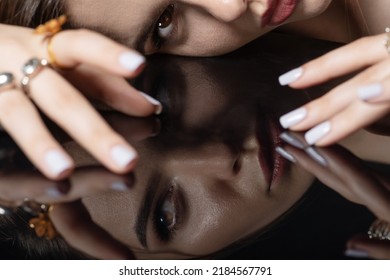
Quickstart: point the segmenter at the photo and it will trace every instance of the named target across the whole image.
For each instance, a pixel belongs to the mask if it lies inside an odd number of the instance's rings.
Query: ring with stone
[[[6,90],[10,89],[15,87],[14,78],[13,74],[6,72],[0,74],[0,92]]]
[[[22,71],[24,75],[21,81],[21,85],[24,92],[28,95],[29,93],[29,85],[32,79],[38,75],[45,67],[49,66],[48,60],[44,59],[32,58],[23,65]]]

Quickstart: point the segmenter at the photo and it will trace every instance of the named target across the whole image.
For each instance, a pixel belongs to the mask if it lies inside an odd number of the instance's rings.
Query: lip
[[[282,128],[278,125],[276,121],[272,121],[264,116],[257,120],[256,136],[258,141],[259,146],[259,150],[258,157],[259,163],[264,175],[265,180],[268,185],[269,192],[273,186],[277,183],[284,173],[286,169],[290,163],[275,151],[276,147],[280,146],[282,142],[279,136],[282,132]]]
[[[294,11],[298,3],[298,0],[269,0],[268,8],[264,14],[263,16],[262,23],[262,27],[269,26],[276,26],[281,24],[289,18]]]

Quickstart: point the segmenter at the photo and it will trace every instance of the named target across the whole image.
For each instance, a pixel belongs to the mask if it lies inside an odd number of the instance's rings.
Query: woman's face
[[[212,0],[120,0],[113,1],[101,0],[85,0],[81,1],[65,0],[67,11],[75,26],[95,29],[116,39],[122,43],[138,50],[143,53],[150,54],[157,52],[196,56],[211,56],[226,53],[238,48],[276,27],[287,23],[308,18],[317,15],[326,9],[331,0]]]
[[[258,114],[257,106],[246,106],[232,98],[226,98],[227,93],[238,86],[234,79],[238,76],[231,72],[229,82],[223,84],[216,74],[221,68],[211,69],[191,60],[180,64],[168,62],[174,69],[181,69],[174,79],[168,82],[164,91],[170,91],[177,87],[182,100],[180,104],[183,114],[170,113],[180,119],[181,129],[172,131],[162,137],[175,145],[169,147],[164,140],[163,145],[155,145],[163,140],[158,137],[149,140],[133,143],[140,155],[135,173],[136,183],[129,192],[89,197],[84,201],[94,220],[116,238],[135,250],[137,258],[181,258],[207,255],[220,250],[237,241],[259,231],[277,219],[299,200],[309,187],[313,179],[303,169],[289,163],[274,152],[280,131],[274,120],[268,117],[268,113]],[[193,131],[208,124],[210,120],[218,121],[219,127],[225,127],[230,139],[236,134],[240,136],[229,144],[222,140],[214,130],[213,125],[207,130],[208,139],[200,144],[196,142],[187,143],[185,139],[197,139]],[[146,82],[153,84],[152,78]],[[230,123],[230,119],[240,124]],[[256,86],[251,82],[249,87]]]

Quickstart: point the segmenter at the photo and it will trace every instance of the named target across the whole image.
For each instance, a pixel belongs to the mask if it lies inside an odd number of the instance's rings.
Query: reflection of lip
[[[289,18],[295,9],[296,5],[297,7],[298,0],[269,0],[268,8],[264,15],[263,14],[262,26],[264,27],[268,25],[273,26],[279,25]]]
[[[275,122],[271,121],[265,117],[263,117],[257,121],[257,129],[256,134],[260,147],[258,156],[259,162],[269,189],[276,183],[277,183],[279,178],[283,175],[284,171],[289,163],[275,151],[276,147],[280,145],[282,142],[279,136],[282,131],[281,127]]]

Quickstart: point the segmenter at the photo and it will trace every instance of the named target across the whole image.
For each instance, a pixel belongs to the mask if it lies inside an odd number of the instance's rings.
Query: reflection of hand
[[[48,180],[37,172],[11,173],[3,174],[0,178],[0,203],[10,206],[16,206],[21,204],[26,197],[30,200],[42,203],[55,205],[53,209],[49,214],[51,220],[59,234],[65,239],[70,246],[95,258],[104,259],[125,259],[134,258],[129,249],[115,239],[108,233],[93,222],[87,210],[81,201],[82,198],[103,192],[112,191],[122,192],[130,189],[134,183],[134,179],[132,175],[124,176],[116,175],[102,168],[84,168],[82,169],[77,169],[67,182],[55,182]]]
[[[128,190],[133,186],[134,180],[133,175],[117,175],[101,167],[87,167],[77,168],[66,181],[52,181],[44,177],[35,171],[20,171],[20,164],[13,158],[18,154],[14,152],[4,158],[2,164],[6,169],[0,172],[0,206],[0,214],[2,208],[10,211],[23,203],[25,199],[55,206],[50,212],[50,217],[57,230],[66,241],[73,247],[95,258],[108,259],[127,259],[133,257],[132,253],[122,244],[113,238],[105,231],[94,223],[82,202],[83,198],[109,191],[123,192]],[[155,118],[134,118],[111,112],[105,114],[105,118],[110,125],[123,136],[126,141],[141,141],[155,135],[159,132],[159,121]]]
[[[282,84],[288,84],[294,88],[300,89],[323,83],[333,78],[351,73],[366,67],[364,71],[338,86],[320,98],[282,117],[281,122],[284,127],[293,130],[300,131],[310,129],[305,136],[308,143],[323,146],[337,142],[357,130],[375,122],[390,112],[390,57],[383,44],[387,35],[381,35],[364,38],[329,53],[304,65],[281,77]]]
[[[333,146],[325,148],[315,148],[309,147],[305,149],[300,149],[289,145],[285,147],[285,151],[292,156],[297,163],[307,170],[312,173],[325,184],[349,200],[358,204],[364,205],[369,209],[380,219],[384,221],[390,222],[390,182],[388,178],[382,174],[370,170],[356,157],[348,151],[340,146]],[[355,237],[347,243],[348,251],[354,253],[363,251],[365,255],[374,258],[390,258],[390,242],[359,237]]]
[[[60,126],[102,163],[112,171],[119,173],[127,172],[134,167],[136,154],[133,148],[103,120],[82,94],[77,90],[58,72],[46,66],[30,80],[28,95],[15,83],[23,78],[21,68],[29,59],[49,57],[43,36],[34,34],[33,30],[14,26],[0,25],[0,50],[5,54],[0,61],[0,68],[14,75],[15,84],[1,87],[0,104],[0,120],[3,127],[13,138],[36,167],[48,177],[54,179],[60,179],[66,177],[72,169],[74,163],[45,127],[34,104],[47,116]],[[90,97],[101,100],[122,112],[138,116],[144,116],[160,110],[161,106],[127,84],[123,77],[129,78],[138,75],[144,63],[144,58],[136,52],[118,44],[99,34],[84,30],[71,30],[58,33],[51,39],[52,50],[56,57],[56,62],[63,67],[74,69],[63,71],[65,76],[70,77],[73,83]]]

